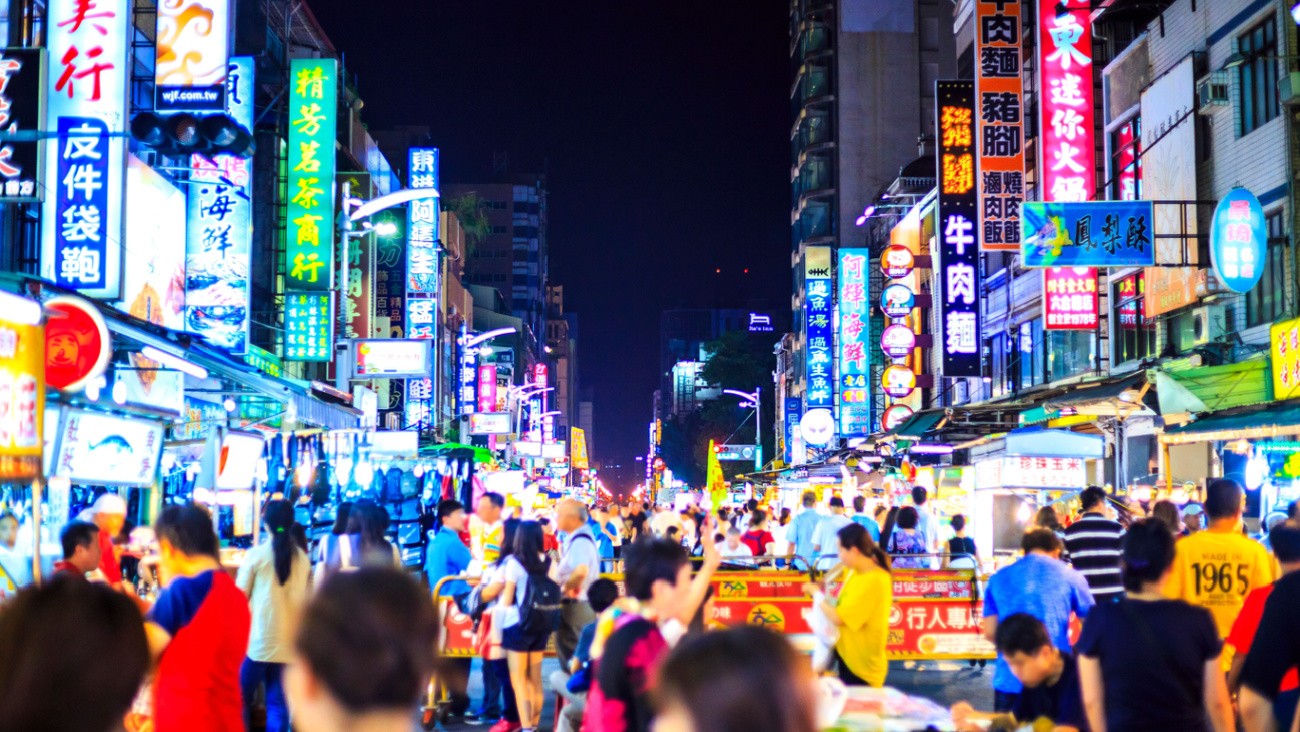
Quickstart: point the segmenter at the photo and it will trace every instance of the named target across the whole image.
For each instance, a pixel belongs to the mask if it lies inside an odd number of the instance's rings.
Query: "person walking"
[[[99,528],[92,523],[74,520],[66,525],[60,533],[63,559],[54,564],[54,574],[65,573],[82,578],[99,567],[101,559],[101,551],[98,541]]]
[[[1056,648],[1067,651],[1071,648],[1069,633],[1071,617],[1086,618],[1095,604],[1084,576],[1060,560],[1063,543],[1051,529],[1035,528],[1024,534],[1021,546],[1025,556],[997,572],[989,579],[985,595],[982,628],[985,637],[991,642],[995,641],[999,619],[1018,613],[1026,613],[1042,621],[1048,630]],[[1004,656],[999,654],[996,664],[993,685],[995,693],[995,712],[1006,712],[1013,709],[1024,686],[1012,672]]]
[[[815,532],[822,518],[816,509],[816,494],[811,491],[805,491],[801,499],[802,510],[790,523],[787,529],[787,540],[789,545],[786,559],[792,566],[793,560],[797,556],[806,563],[815,562],[816,558],[813,541]],[[813,569],[809,566],[803,569]]]
[[[529,604],[534,602],[542,582],[547,580],[549,565],[544,556],[542,530],[536,522],[525,521],[517,528],[512,555],[506,561],[504,572],[504,586],[500,600],[505,609],[502,646],[507,652],[511,680],[519,710],[520,722],[524,732],[535,732],[540,722],[544,700],[541,671],[544,654],[552,630],[535,627],[532,617],[538,610]]]
[[[924,556],[928,547],[926,535],[919,529],[920,515],[915,506],[906,506],[898,511],[896,529],[887,532],[889,537],[885,549],[893,558],[893,567],[901,569],[928,569],[930,565],[929,558]]]
[[[852,502],[854,514],[850,517],[853,522],[864,526],[872,536],[873,541],[879,543],[880,539],[880,527],[876,519],[866,513],[866,497],[859,495],[854,497]]]
[[[155,732],[226,732],[245,728],[239,673],[249,647],[251,617],[247,599],[219,563],[219,543],[210,513],[193,503],[165,507],[155,525],[160,551],[159,568],[166,587],[146,617],[145,628],[156,667],[153,679],[153,723]]]
[[[1243,722],[1249,731],[1269,729],[1270,723],[1284,730],[1296,716],[1297,704],[1300,700],[1300,675],[1293,659],[1287,658],[1287,650],[1300,650],[1300,635],[1293,622],[1287,622],[1283,635],[1268,638],[1258,652],[1253,650],[1269,600],[1278,585],[1292,586],[1292,597],[1286,608],[1292,612],[1300,606],[1293,604],[1300,574],[1300,526],[1284,522],[1274,527],[1269,534],[1270,544],[1281,569],[1281,575],[1275,583],[1250,591],[1226,641],[1233,647],[1234,655],[1228,677],[1229,690],[1239,698]],[[1242,683],[1247,659],[1253,655],[1256,667],[1251,686]],[[1293,616],[1283,614],[1288,621],[1293,621]]]
[[[1222,646],[1213,616],[1206,609],[1168,598],[1165,585],[1172,579],[1176,540],[1165,524],[1147,518],[1132,523],[1126,536],[1122,556],[1127,597],[1116,602],[1099,604],[1086,619],[1077,648],[1082,696],[1089,724],[1094,732],[1133,730],[1162,732],[1230,732],[1235,730],[1233,711],[1220,661]]]
[[[252,621],[248,650],[240,672],[240,680],[244,698],[246,723],[251,727],[251,702],[259,688],[265,688],[266,710],[266,732],[289,732],[289,712],[283,690],[283,668],[292,658],[292,629],[308,597],[309,558],[295,543],[290,532],[295,521],[293,506],[286,500],[271,500],[263,510],[263,522],[270,539],[247,551],[235,582],[248,598]]]
[[[950,524],[954,532],[954,536],[948,540],[947,553],[944,559],[944,568],[963,569],[977,569],[979,565],[978,551],[973,539],[966,535],[966,519],[964,515],[958,514],[952,517]]]
[[[493,492],[486,492],[477,501],[474,514],[470,519],[471,552],[475,559],[483,566],[496,562],[501,551],[503,539],[503,524],[502,517],[505,501],[503,495]]]
[[[592,582],[599,578],[601,565],[598,545],[587,519],[585,505],[574,499],[566,499],[557,504],[556,515],[557,528],[564,533],[561,557],[557,570],[557,579],[564,594],[561,628],[556,636],[557,655],[563,667],[568,667],[576,650],[582,628],[594,620],[595,616],[588,601],[587,592]]]
[[[356,553],[356,537],[348,534],[348,526],[353,505],[351,501],[340,502],[336,510],[335,519],[330,532],[323,537],[318,544],[313,571],[313,586],[321,586],[327,577],[337,571],[354,569],[356,565],[353,557]]]
[[[837,556],[839,551],[838,531],[853,522],[845,513],[845,505],[841,496],[833,496],[829,501],[829,515],[822,517],[814,532],[812,542],[814,556],[818,559]]]
[[[1120,566],[1122,541],[1124,530],[1120,523],[1107,515],[1107,495],[1104,489],[1092,485],[1080,493],[1082,515],[1065,530],[1065,545],[1074,568],[1085,577],[1095,601],[1101,603],[1117,601],[1123,597],[1124,589]]]
[[[477,643],[483,662],[484,699],[480,712],[471,712],[467,717],[483,719],[499,718],[490,732],[517,732],[521,727],[518,707],[511,682],[507,653],[501,646],[501,628],[497,627],[503,616],[496,611],[505,583],[505,565],[513,553],[515,537],[521,521],[511,518],[503,522],[500,552],[496,561],[485,568],[480,581],[480,599],[484,609],[476,631]]]
[[[456,500],[444,500],[438,504],[435,515],[436,531],[427,549],[425,571],[429,585],[436,593],[444,605],[438,609],[443,613],[451,612],[450,605],[462,607],[471,590],[463,579],[447,579],[465,574],[473,560],[472,553],[459,534],[465,530],[468,519],[463,505]],[[447,680],[451,701],[449,712],[452,717],[463,717],[471,704],[467,692],[472,659],[455,658],[447,660]]]
[[[616,502],[609,506],[608,517],[609,523],[613,525],[614,529],[613,544],[614,558],[619,559],[622,555],[622,548],[627,538],[627,527],[622,515],[623,509]]]
[[[755,509],[750,517],[749,525],[746,531],[741,537],[741,541],[750,548],[753,556],[761,556],[774,554],[775,537],[767,528],[768,522],[767,513],[761,509]],[[770,563],[770,559],[764,563]]]
[[[386,533],[390,523],[390,515],[386,509],[371,500],[363,500],[355,503],[349,516],[348,533],[356,536],[356,557],[357,566],[381,566],[402,567],[401,553],[387,538]]]
[[[871,538],[865,527],[851,522],[836,534],[839,561],[848,570],[837,596],[828,600],[824,585],[811,583],[804,586],[805,593],[813,596],[814,604],[839,630],[839,638],[835,647],[835,655],[840,679],[847,684],[882,687],[889,669],[886,651],[889,628],[889,616],[894,603],[889,557]]]
[[[928,492],[926,488],[918,485],[912,487],[912,496],[913,504],[918,516],[917,530],[924,536],[925,554],[939,554],[941,545],[939,523],[932,509],[928,504]],[[931,567],[932,563],[928,558],[926,568]]]

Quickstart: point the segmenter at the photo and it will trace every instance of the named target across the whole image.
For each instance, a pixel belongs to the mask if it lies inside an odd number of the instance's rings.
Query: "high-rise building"
[[[678,412],[683,400],[675,396],[679,393],[680,382],[687,367],[677,368],[677,364],[695,364],[695,371],[691,372],[689,382],[693,384],[695,375],[705,358],[705,345],[728,332],[748,332],[751,311],[735,309],[674,309],[661,313],[660,336],[660,393],[671,396],[660,401],[660,409]],[[666,413],[656,412],[657,417],[667,417]],[[684,400],[693,406],[694,397]],[[771,318],[768,313],[764,317]]]
[[[544,351],[552,372],[555,391],[551,407],[562,412],[556,421],[557,435],[566,434],[569,427],[581,427],[577,418],[579,375],[577,351],[578,328],[577,314],[564,312],[564,286],[552,285],[546,288],[547,298],[547,320]]]

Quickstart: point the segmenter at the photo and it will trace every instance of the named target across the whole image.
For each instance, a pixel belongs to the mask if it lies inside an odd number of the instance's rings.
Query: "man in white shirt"
[[[818,524],[813,534],[813,553],[815,557],[838,556],[839,546],[838,531],[853,522],[850,518],[845,515],[845,505],[841,496],[833,496],[829,502],[830,515],[823,517]],[[822,562],[817,565],[819,569],[828,568],[828,563]]]
[[[682,524],[680,516],[670,508],[659,506],[656,510],[651,526],[655,534],[661,537],[666,537],[668,532],[668,528],[674,526],[679,530],[679,534],[684,533],[684,528]]]
[[[562,601],[562,624],[556,635],[557,654],[563,668],[568,668],[575,652],[582,629],[596,618],[587,598],[587,590],[600,575],[600,557],[598,545],[589,525],[586,506],[575,499],[566,499],[558,504],[556,512],[557,529],[564,534],[561,557],[556,570],[556,579],[565,595]]]
[[[741,541],[741,532],[733,526],[726,531],[725,542],[718,549],[721,557],[725,561],[736,559],[747,559],[753,557],[753,553],[751,549]]]
[[[924,536],[928,553],[937,555],[940,551],[939,523],[931,509],[926,506],[928,498],[928,492],[926,488],[920,485],[912,487],[912,499],[918,514],[918,524],[917,528]],[[930,558],[931,568],[934,569],[935,558]]]

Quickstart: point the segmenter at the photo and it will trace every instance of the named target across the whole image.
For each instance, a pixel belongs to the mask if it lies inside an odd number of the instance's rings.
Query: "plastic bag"
[[[824,596],[819,593],[814,595],[812,608],[808,618],[809,626],[816,641],[812,656],[814,671],[818,673],[825,671],[829,668],[834,657],[834,650],[840,635],[839,629],[825,614],[821,606]]]

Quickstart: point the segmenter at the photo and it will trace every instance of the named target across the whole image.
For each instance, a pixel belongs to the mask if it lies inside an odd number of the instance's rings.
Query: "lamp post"
[[[761,388],[756,388],[754,392],[748,393],[736,390],[726,389],[723,393],[737,396],[745,400],[739,404],[742,409],[752,405],[755,411],[755,472],[761,471],[762,467],[761,420]]]

